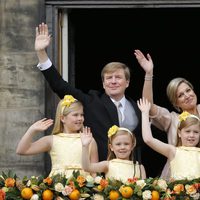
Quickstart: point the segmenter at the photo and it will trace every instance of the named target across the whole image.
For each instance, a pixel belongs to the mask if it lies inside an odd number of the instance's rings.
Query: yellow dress
[[[135,165],[133,162],[134,161],[127,160],[117,159],[113,159],[109,161],[109,165],[108,172],[105,174],[106,178],[114,179],[119,180],[125,183],[126,181],[127,183],[128,178],[132,178],[135,177],[140,178],[140,167],[137,161]]]
[[[81,162],[82,158],[82,145],[79,133],[58,133],[60,134],[53,135],[53,142],[52,147],[49,153],[51,158],[52,167],[49,176],[52,176],[56,174],[61,174],[66,176],[67,178],[73,174],[71,173],[75,170],[79,170],[81,174],[85,176],[89,174],[83,171]]]
[[[174,159],[170,162],[171,172],[171,178],[173,178],[177,180],[185,179],[189,179],[189,180],[193,179],[198,178],[200,177],[200,148],[196,147],[185,147],[181,146],[176,148],[176,153]]]

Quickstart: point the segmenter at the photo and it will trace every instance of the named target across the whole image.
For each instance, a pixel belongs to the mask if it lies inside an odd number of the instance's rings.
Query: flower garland
[[[167,182],[163,179],[157,177],[155,178],[149,178],[142,180],[136,178],[128,179],[126,183],[122,183],[121,181],[115,180],[106,179],[101,176],[98,176],[94,178],[91,176],[83,177],[78,171],[74,171],[72,176],[68,179],[60,175],[56,175],[52,177],[48,177],[44,178],[41,176],[37,177],[33,176],[30,178],[24,177],[23,179],[19,179],[12,171],[8,171],[8,173],[2,172],[2,175],[0,177],[0,200],[21,200],[25,199],[36,200],[81,200],[85,199],[98,200],[105,200],[109,199],[114,200],[162,200],[186,200],[193,199],[195,200],[200,199],[200,179],[188,180],[171,181]]]

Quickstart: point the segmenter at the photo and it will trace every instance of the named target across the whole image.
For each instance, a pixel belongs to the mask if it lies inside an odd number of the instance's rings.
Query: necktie
[[[122,114],[120,110],[121,105],[122,106],[120,102],[114,102],[115,106],[116,104],[118,115],[119,123],[120,127],[122,123]]]

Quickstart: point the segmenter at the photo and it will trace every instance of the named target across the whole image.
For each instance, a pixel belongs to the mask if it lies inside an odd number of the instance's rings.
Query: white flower
[[[55,191],[60,192],[61,192],[65,189],[64,188],[63,184],[59,183],[56,183],[54,187],[55,189]]]
[[[87,175],[86,177],[86,181],[90,183],[94,183],[94,179],[91,175]]]
[[[136,180],[136,185],[140,186],[141,188],[142,189],[146,184],[144,180],[138,180],[137,182]]]
[[[94,200],[104,200],[104,197],[102,195],[98,194],[94,194],[93,198],[94,196]]]
[[[198,193],[194,194],[189,195],[195,200],[199,200],[200,198],[200,194]]]
[[[166,191],[166,190],[168,186],[165,180],[163,179],[159,179],[157,182],[157,184],[160,188],[162,191]]]
[[[39,196],[37,194],[33,194],[30,200],[39,200]]]
[[[143,200],[147,200],[152,198],[151,191],[149,190],[145,190],[142,194]]]
[[[9,191],[8,187],[4,187],[1,189],[5,192],[8,192]]]
[[[31,180],[28,180],[27,184],[25,184],[29,187],[31,184]]]
[[[196,193],[197,191],[195,186],[193,185],[186,184],[185,186],[186,192],[187,194],[191,195]]]
[[[94,183],[100,184],[100,182],[102,178],[101,176],[96,176],[94,180],[96,182]]]

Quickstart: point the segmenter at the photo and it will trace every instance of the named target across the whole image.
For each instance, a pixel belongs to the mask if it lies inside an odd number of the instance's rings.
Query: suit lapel
[[[115,123],[115,125],[119,125],[118,119],[118,115],[117,112],[116,107],[108,95],[104,94],[102,96],[102,101],[105,108],[107,112],[111,122],[112,122],[113,126]]]

